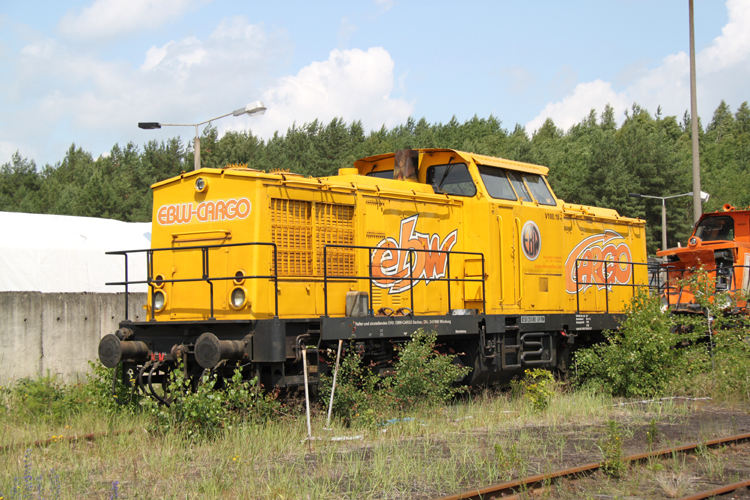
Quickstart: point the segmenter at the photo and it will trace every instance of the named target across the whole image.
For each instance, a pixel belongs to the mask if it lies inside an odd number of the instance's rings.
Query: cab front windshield
[[[734,241],[734,225],[732,217],[726,216],[716,216],[714,217],[708,217],[700,221],[695,231],[694,235],[704,241],[719,241],[723,240],[730,241]]]

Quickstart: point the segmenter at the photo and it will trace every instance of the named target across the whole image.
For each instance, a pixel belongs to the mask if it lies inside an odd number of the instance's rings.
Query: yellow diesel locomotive
[[[596,340],[603,329],[615,329],[636,288],[648,284],[644,221],[620,216],[613,210],[568,204],[556,198],[548,184],[546,167],[447,149],[417,149],[364,158],[330,177],[308,178],[293,173],[260,171],[248,168],[201,169],[153,184],[152,248],[137,251],[148,254],[145,279],[129,280],[128,271],[122,284],[148,283],[147,321],[123,320],[117,333],[105,336],[99,346],[100,361],[109,368],[124,363],[126,375],[145,387],[160,380],[182,360],[185,372],[195,377],[207,369],[226,377],[239,363],[248,377],[258,376],[265,387],[301,388],[306,370],[310,384],[315,384],[327,365],[317,362],[343,338],[371,364],[385,371],[394,354],[394,347],[420,328],[437,331],[441,348],[459,355],[456,361],[473,368],[465,383],[472,384],[506,380],[531,366],[566,370],[573,347]]]

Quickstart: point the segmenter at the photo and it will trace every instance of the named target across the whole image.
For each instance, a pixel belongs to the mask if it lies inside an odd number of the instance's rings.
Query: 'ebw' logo
[[[457,241],[457,230],[453,230],[441,242],[438,234],[431,235],[417,232],[416,227],[418,219],[418,214],[401,220],[399,237],[398,241],[391,237],[382,240],[377,244],[378,249],[373,252],[371,265],[372,269],[373,282],[377,287],[389,289],[389,294],[396,294],[405,291],[419,283],[423,278],[427,285],[433,280],[444,277],[446,272],[448,254],[444,253],[451,250]],[[428,251],[410,251],[410,249],[423,250]]]
[[[629,283],[632,277],[633,269],[631,251],[624,239],[619,233],[611,230],[605,230],[605,232],[588,237],[581,241],[569,254],[565,264],[566,291],[571,294],[585,291],[592,286],[596,286],[598,290],[603,290],[608,284],[611,291],[611,284],[624,284]],[[605,277],[605,262],[601,262],[606,260],[606,280]],[[576,260],[578,263],[576,280]]]

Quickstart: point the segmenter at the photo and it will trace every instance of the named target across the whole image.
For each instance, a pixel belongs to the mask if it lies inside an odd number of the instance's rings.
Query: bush
[[[462,379],[471,369],[454,363],[456,356],[443,354],[436,349],[437,333],[426,333],[420,329],[404,345],[394,347],[398,357],[393,365],[392,376],[382,377],[363,364],[361,355],[351,349],[347,349],[340,364],[332,412],[347,424],[357,423],[366,426],[372,426],[382,423],[394,414],[410,410],[419,405],[432,405],[446,402],[468,388],[456,386],[456,381]],[[329,401],[331,389],[331,378],[324,377],[322,381],[322,400]]]
[[[75,386],[66,386],[53,375],[34,378],[24,378],[17,380],[8,392],[7,399],[8,413],[17,418],[57,423],[63,423],[68,421],[70,417],[84,408],[85,401],[81,397],[80,393]]]
[[[525,377],[519,381],[511,381],[512,387],[514,393],[518,394],[529,403],[534,411],[540,412],[546,410],[549,406],[550,402],[556,391],[556,382],[552,373],[546,369],[525,369]]]
[[[243,380],[242,369],[237,366],[231,379],[225,381],[226,387],[217,389],[217,380],[214,374],[204,373],[196,385],[185,375],[181,362],[170,374],[170,381],[168,385],[169,405],[160,405],[148,398],[146,405],[155,418],[154,429],[162,432],[175,431],[180,432],[190,439],[211,438],[244,421],[262,421],[279,413],[280,407],[275,393],[262,393],[255,378],[250,381]]]
[[[663,392],[669,385],[682,360],[687,354],[686,349],[675,349],[685,335],[675,331],[673,319],[668,312],[662,311],[659,296],[649,296],[646,292],[640,291],[635,296],[630,305],[625,319],[620,330],[605,332],[606,342],[576,352],[574,357],[578,383],[589,383],[602,387],[613,395],[626,396],[652,396]]]
[[[118,367],[112,369],[104,367],[101,363],[89,361],[90,371],[81,392],[87,403],[107,414],[113,414],[125,411],[131,413],[139,412],[142,408],[141,402],[145,397],[135,389],[135,379],[131,380],[129,385],[124,384]],[[114,394],[113,391],[113,379],[114,381]]]
[[[342,357],[337,377],[337,384],[333,404],[333,414],[340,418],[348,425],[355,421],[367,426],[374,426],[378,421],[382,421],[387,413],[389,404],[387,395],[382,390],[382,379],[369,368],[362,363],[361,355],[353,349],[346,349]],[[323,401],[329,401],[332,387],[332,379],[321,376],[321,393]]]
[[[635,295],[620,331],[606,332],[607,342],[576,352],[575,359],[578,384],[593,384],[616,396],[637,397],[648,397],[662,394],[669,390],[696,395],[750,400],[750,332],[746,326],[747,312],[736,306],[747,299],[742,293],[716,293],[714,279],[704,271],[698,271],[678,284],[693,295],[704,313],[674,315],[670,310],[662,310],[659,298],[642,292]]]
[[[384,388],[395,398],[395,402],[402,410],[410,408],[417,404],[443,404],[452,399],[456,394],[466,391],[466,387],[456,386],[456,382],[462,379],[469,373],[470,368],[453,363],[457,356],[440,353],[436,348],[437,332],[426,333],[420,328],[404,346],[396,346],[398,358],[394,366],[394,376],[385,381]]]

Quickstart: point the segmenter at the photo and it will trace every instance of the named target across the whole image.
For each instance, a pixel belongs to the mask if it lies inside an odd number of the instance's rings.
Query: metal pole
[[[330,428],[330,423],[332,412],[332,407],[334,399],[334,395],[337,381],[337,375],[339,367],[340,357],[342,348],[343,340],[339,339],[338,346],[337,355],[334,373],[333,379],[330,399],[327,417],[326,428]]]
[[[198,129],[198,125],[196,125],[195,137],[194,142],[194,170],[200,169],[200,141]]]
[[[666,199],[662,198],[662,250],[667,250],[667,228],[666,207],[665,200]]]
[[[702,207],[700,193],[701,189],[700,178],[699,137],[696,84],[694,25],[693,0],[689,0],[689,22],[690,44],[690,71],[691,115],[692,158],[693,196],[693,202],[694,222],[697,223],[702,213]]]
[[[310,405],[308,383],[308,375],[307,354],[307,350],[306,346],[302,346],[303,363],[304,377],[305,391],[306,411],[306,415],[308,435],[308,440],[311,441],[312,439],[311,430],[310,409]]]

